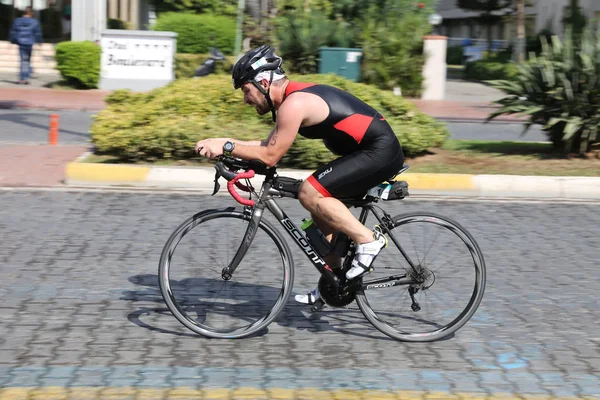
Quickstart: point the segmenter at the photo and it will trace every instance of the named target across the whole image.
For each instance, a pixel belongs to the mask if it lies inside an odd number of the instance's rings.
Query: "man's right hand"
[[[208,139],[205,139],[198,142],[195,147],[195,152],[207,157],[212,158],[222,154],[223,147],[226,142],[232,139],[224,138],[212,138]]]

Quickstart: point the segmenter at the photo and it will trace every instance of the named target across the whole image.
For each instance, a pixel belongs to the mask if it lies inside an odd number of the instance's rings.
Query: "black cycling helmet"
[[[274,53],[274,49],[270,46],[265,44],[248,52],[241,58],[237,62],[233,68],[232,73],[232,80],[235,89],[239,89],[244,83],[252,81],[256,76],[258,74],[263,71],[271,71],[279,73],[285,72],[281,69],[282,59]]]
[[[270,107],[273,117],[273,121],[276,121],[275,110],[270,97],[270,87],[266,90],[253,79],[259,74],[264,71],[271,71],[270,83],[272,83],[273,75],[275,73],[283,74],[285,70],[281,69],[282,59],[274,53],[274,49],[270,46],[265,44],[248,52],[241,58],[236,63],[232,70],[232,80],[234,88],[239,89],[245,82],[252,82],[257,89],[265,96]]]

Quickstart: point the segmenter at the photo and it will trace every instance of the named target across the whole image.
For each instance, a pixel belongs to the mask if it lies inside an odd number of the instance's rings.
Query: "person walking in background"
[[[40,23],[35,19],[33,17],[33,10],[31,6],[28,6],[23,17],[15,19],[10,31],[10,39],[11,43],[18,45],[20,54],[20,73],[19,84],[29,84],[32,70],[31,65],[31,56],[34,43],[42,43],[42,35]]]

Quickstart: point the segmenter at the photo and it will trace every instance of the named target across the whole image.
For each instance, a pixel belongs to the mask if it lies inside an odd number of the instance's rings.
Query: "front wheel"
[[[388,247],[381,251],[374,263],[374,271],[363,279],[363,290],[359,290],[356,295],[357,304],[365,316],[378,330],[391,337],[401,341],[422,342],[439,340],[455,332],[468,322],[478,308],[483,296],[486,278],[484,257],[474,238],[461,226],[451,219],[431,213],[409,213],[394,217],[391,232],[388,236]],[[402,277],[403,284],[384,283],[368,285],[369,281],[384,281],[389,276]],[[405,255],[411,260],[414,268],[406,260]]]
[[[268,221],[261,220],[254,238],[247,252],[231,276],[223,273],[223,268],[229,266],[244,238],[252,216],[240,212],[211,210],[191,217],[178,227],[169,238],[162,252],[158,269],[161,294],[170,311],[184,326],[201,335],[214,338],[240,338],[249,336],[258,332],[274,320],[286,304],[291,293],[293,284],[293,264],[291,252],[282,237]]]

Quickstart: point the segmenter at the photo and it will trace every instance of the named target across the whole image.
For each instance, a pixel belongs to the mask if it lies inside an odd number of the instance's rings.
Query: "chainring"
[[[355,299],[355,292],[350,290],[343,293],[338,293],[336,288],[334,288],[330,285],[325,277],[321,276],[318,283],[319,295],[324,300],[326,304],[332,307],[344,307],[352,303]]]

